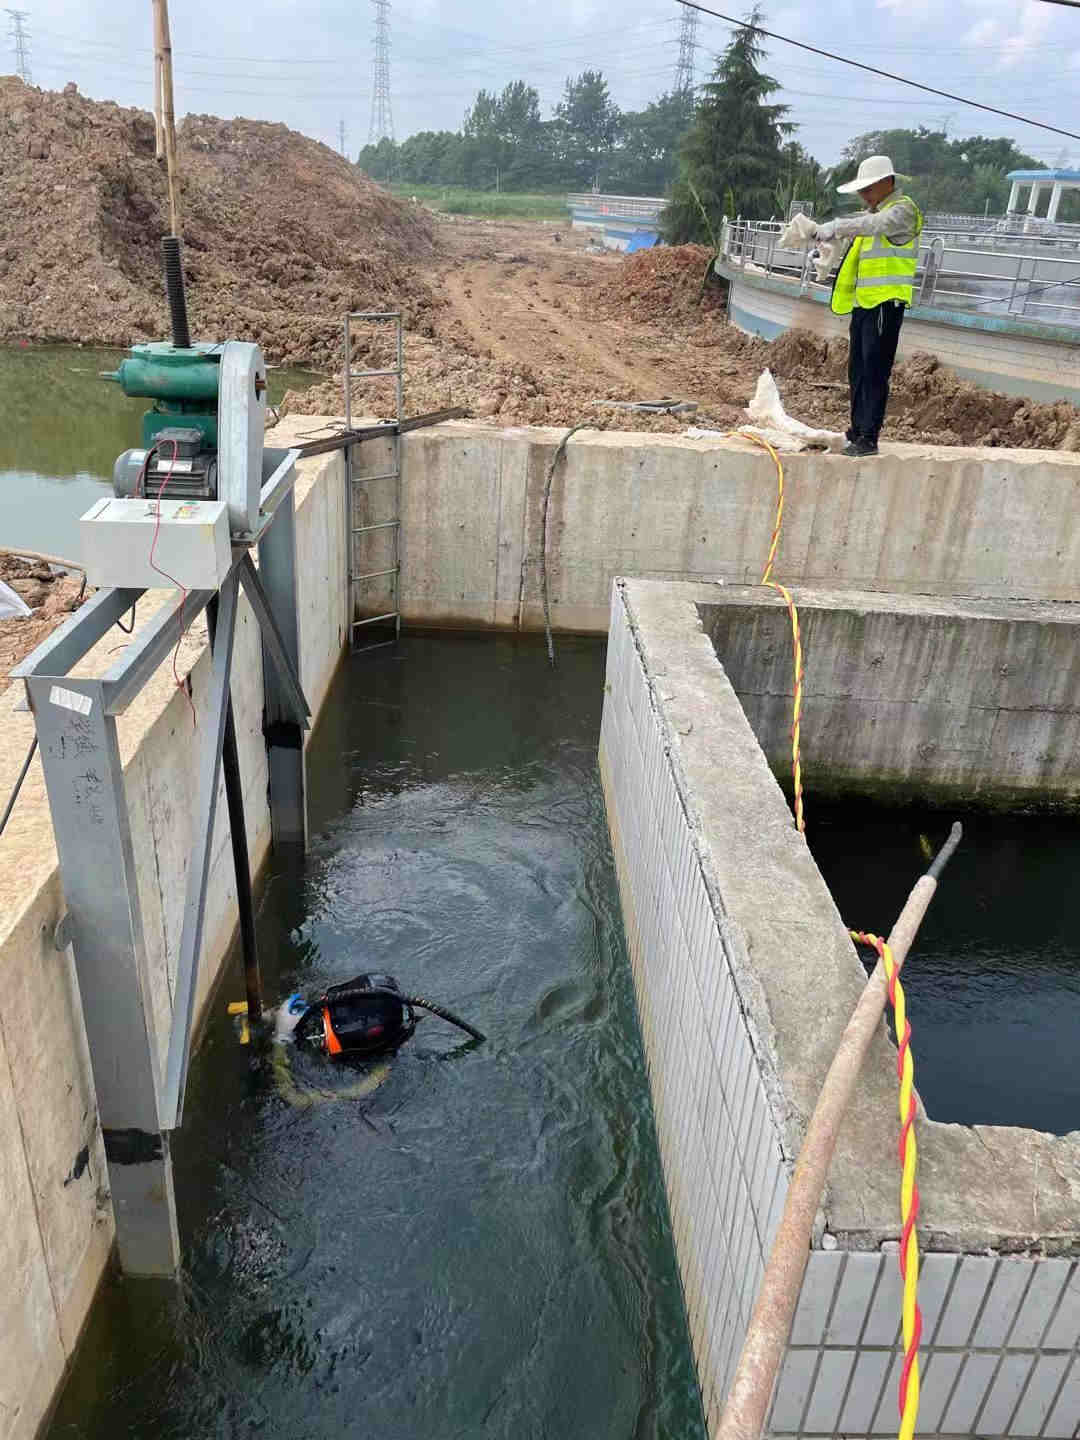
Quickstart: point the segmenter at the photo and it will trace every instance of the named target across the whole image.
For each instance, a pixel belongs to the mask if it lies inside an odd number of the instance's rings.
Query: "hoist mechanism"
[[[128,396],[152,401],[142,418],[140,447],[127,450],[114,462],[112,498],[103,498],[81,518],[82,537],[90,582],[96,586],[218,588],[231,564],[231,546],[255,541],[266,519],[265,492],[291,452],[264,449],[267,384],[267,366],[259,345],[240,341],[191,343],[179,241],[170,235],[162,242],[173,339],[134,345],[115,371],[102,373]]]

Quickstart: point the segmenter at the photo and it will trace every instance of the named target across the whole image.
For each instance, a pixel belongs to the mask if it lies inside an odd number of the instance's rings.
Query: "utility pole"
[[[695,69],[699,12],[685,5],[682,12],[679,41],[679,52],[672,92],[677,95],[692,96],[695,86]]]
[[[29,58],[29,13],[22,10],[6,9],[6,13],[11,17],[9,33],[12,40],[16,58],[16,72],[26,85],[31,85],[32,81]]]
[[[339,150],[343,157],[346,155],[346,124],[343,118],[339,122],[338,132],[339,136]]]
[[[371,118],[369,132],[369,145],[376,145],[383,139],[394,140],[394,134],[391,105],[389,59],[390,51],[389,13],[391,0],[372,0],[375,12],[374,51]]]

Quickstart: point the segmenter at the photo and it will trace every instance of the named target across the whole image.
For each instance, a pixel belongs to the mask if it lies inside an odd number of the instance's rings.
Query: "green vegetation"
[[[551,194],[470,189],[464,187],[396,181],[387,186],[393,193],[404,198],[415,197],[424,204],[446,213],[490,217],[543,219],[559,221],[568,219],[564,189]]]
[[[1008,203],[1010,184],[1006,178],[1010,170],[1044,168],[1039,161],[1024,153],[1011,140],[978,136],[949,140],[945,133],[921,127],[915,130],[899,129],[868,132],[853,139],[843,151],[843,168],[838,171],[840,181],[853,176],[860,160],[871,154],[887,153],[902,174],[911,177],[909,186],[923,210],[957,214],[981,214],[988,208],[990,214],[1003,214]],[[1075,192],[1065,192],[1058,218],[1064,221],[1080,221],[1080,199]]]
[[[419,184],[479,192],[561,192],[597,188],[618,193],[663,195],[675,176],[677,146],[693,115],[692,96],[663,94],[639,112],[621,112],[610,95],[602,72],[586,71],[565,81],[563,97],[549,120],[541,119],[539,93],[523,80],[507,85],[499,95],[481,90],[465,116],[461,132],[420,132],[397,144],[388,139],[360,151],[357,164],[374,179],[418,193]]]
[[[673,243],[709,242],[723,213],[766,217],[776,206],[775,194],[785,167],[782,143],[796,128],[787,118],[788,106],[765,103],[780,87],[778,82],[757,69],[764,52],[754,27],[761,21],[760,11],[754,9],[744,26],[737,28],[724,54],[718,60],[711,80],[703,85],[693,124],[685,136],[679,153],[679,176],[663,220],[665,237]]]

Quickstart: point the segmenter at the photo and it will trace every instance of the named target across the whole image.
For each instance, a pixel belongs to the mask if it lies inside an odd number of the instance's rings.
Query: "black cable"
[[[405,994],[400,997],[406,1003],[428,1011],[442,1018],[468,1034],[476,1041],[483,1042],[487,1037],[468,1022],[459,1017],[449,1010],[430,1000],[417,995]],[[384,991],[374,993],[393,994],[396,992]]]
[[[131,623],[127,627],[123,624],[121,619],[118,619],[114,622],[117,628],[126,634],[131,634],[135,626],[135,616],[137,600],[132,605],[130,613],[131,617]]]
[[[2,834],[13,809],[37,748],[38,740],[35,733],[19,774],[4,810],[3,815],[0,819],[0,834]]]
[[[347,983],[334,987],[307,1009],[297,1028],[311,1012],[320,1011],[323,1006],[339,999],[357,998],[362,999],[377,996],[427,1010],[459,1028],[478,1041],[484,1041],[487,1037],[472,1025],[444,1007],[426,997],[404,993],[388,987],[353,986]]]
[[[679,4],[724,21],[741,29],[746,29],[766,37],[895,82],[907,85],[937,96],[1073,139],[1080,140],[1080,135],[1060,128],[935,88],[782,35],[706,7],[693,0],[676,0]]]
[[[567,444],[571,437],[580,430],[587,427],[588,422],[581,422],[569,430],[560,441],[547,472],[542,507],[541,583],[547,651],[550,664],[555,668],[555,659],[550,616],[547,565],[548,515],[550,495],[553,477],[560,460],[564,456]]]

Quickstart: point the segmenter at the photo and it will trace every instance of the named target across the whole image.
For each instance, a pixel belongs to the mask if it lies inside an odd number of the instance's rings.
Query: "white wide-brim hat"
[[[837,187],[838,193],[843,194],[857,193],[882,180],[897,175],[891,160],[888,156],[879,155],[868,157],[861,162],[856,177],[852,180]]]

